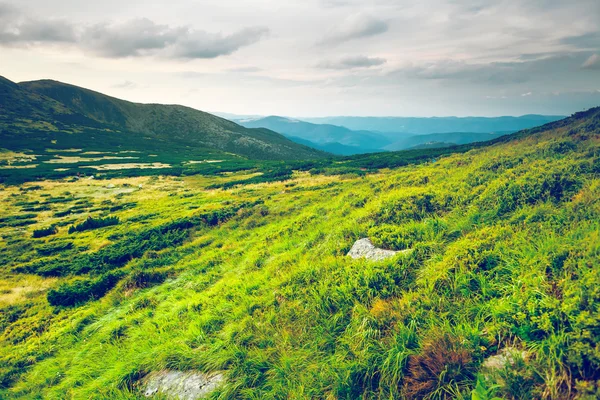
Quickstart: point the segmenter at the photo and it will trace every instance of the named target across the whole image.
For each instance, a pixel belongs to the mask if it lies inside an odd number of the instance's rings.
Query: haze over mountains
[[[392,117],[340,117],[296,119],[274,116],[258,118],[254,117],[246,118],[229,114],[229,118],[246,127],[253,128],[265,128],[278,132],[299,143],[336,154],[345,155],[385,151],[393,151],[414,148],[435,148],[490,140],[509,133],[542,125],[563,118],[559,116],[527,115],[519,117],[468,117],[462,118],[452,117],[416,118]]]

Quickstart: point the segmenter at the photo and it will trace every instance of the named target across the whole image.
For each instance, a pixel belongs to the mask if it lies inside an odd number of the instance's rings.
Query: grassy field
[[[394,168],[365,168],[366,161],[376,166],[378,156],[341,161],[352,165],[351,173],[333,164],[288,170],[283,181],[252,180],[261,173],[248,169],[210,175],[109,177],[105,179],[49,179],[2,187],[0,194],[0,345],[0,398],[143,399],[138,383],[147,373],[161,369],[225,371],[226,382],[211,398],[374,399],[417,398],[523,399],[596,398],[600,393],[600,288],[600,141],[597,112],[534,133],[456,154],[442,153]],[[369,236],[379,247],[414,250],[382,262],[349,259],[346,254],[356,239]],[[507,347],[523,350],[524,356],[506,369],[486,370],[482,362]]]

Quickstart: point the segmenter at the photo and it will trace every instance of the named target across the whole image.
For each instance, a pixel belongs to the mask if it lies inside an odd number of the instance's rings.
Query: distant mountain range
[[[340,155],[347,155],[398,150],[443,147],[490,140],[520,130],[537,126],[560,119],[562,117],[532,115],[523,117],[473,118],[390,118],[368,117],[339,117],[311,119],[311,121],[319,120],[355,123],[359,121],[361,125],[372,129],[353,130],[346,126],[340,126],[327,123],[314,123],[285,117],[273,116],[258,118],[253,117],[233,119],[247,128],[266,128],[281,133],[296,142],[321,150]],[[373,129],[386,126],[390,129],[394,126],[400,130],[390,131],[381,131]],[[472,131],[451,131],[452,127],[463,127],[472,129]],[[416,131],[402,131],[407,125]],[[395,126],[388,120],[394,120],[399,123]],[[406,122],[401,125],[401,120]]]
[[[344,127],[327,124],[315,124],[295,119],[275,116],[271,116],[257,119],[244,119],[235,121],[248,128],[266,128],[282,134],[291,139],[307,145],[337,154],[343,154],[345,155],[381,151],[386,146],[392,144],[393,140],[379,133],[364,130],[362,131],[355,131]]]
[[[394,134],[400,132],[418,135],[436,133],[471,132],[479,133],[500,132],[513,132],[538,126],[565,118],[564,116],[525,115],[517,117],[510,116],[496,117],[433,117],[429,118],[409,117],[340,117],[306,118],[306,121],[319,124],[330,124],[342,126],[354,130],[368,130],[383,133],[390,133]]]
[[[143,104],[129,102],[76,86],[49,80],[15,83],[0,76],[0,147],[19,149],[42,149],[61,146],[80,147],[89,150],[110,145],[114,148],[127,149],[153,148],[167,152],[176,153],[184,149],[205,153],[209,151],[227,156],[235,155],[250,159],[281,160],[321,158],[328,155],[315,149],[296,143],[277,133],[264,128],[249,129],[228,120],[194,109],[177,105]]]

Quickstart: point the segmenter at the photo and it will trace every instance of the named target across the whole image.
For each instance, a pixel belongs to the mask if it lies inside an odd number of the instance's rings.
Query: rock
[[[369,238],[363,238],[356,241],[347,255],[355,259],[361,258],[365,258],[371,260],[380,261],[394,256],[399,253],[405,253],[411,250],[398,251],[388,250],[382,249],[375,247]]]
[[[110,189],[115,188],[115,185],[111,183],[106,186],[106,187]]]
[[[514,347],[505,347],[499,351],[496,355],[488,357],[481,366],[489,370],[502,370],[508,366],[514,365],[517,360],[521,359],[525,360],[529,354],[526,351],[518,349]]]
[[[197,371],[185,371],[163,370],[148,374],[142,381],[144,393],[144,397],[151,397],[155,395],[160,394],[169,399],[188,400],[195,400],[204,398],[218,387],[226,380],[222,373],[218,372],[208,374]]]

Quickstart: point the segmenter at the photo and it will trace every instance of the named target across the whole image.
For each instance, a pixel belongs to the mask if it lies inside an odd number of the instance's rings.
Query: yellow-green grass
[[[600,302],[600,181],[597,168],[600,142],[596,133],[581,137],[559,129],[515,141],[446,157],[431,163],[380,171],[365,177],[296,173],[289,181],[235,186],[230,189],[207,189],[219,183],[244,179],[250,175],[239,173],[217,176],[123,178],[111,180],[47,181],[1,190],[2,216],[20,215],[23,201],[51,205],[51,210],[37,212],[34,225],[0,228],[3,264],[0,280],[0,300],[7,319],[3,320],[0,353],[1,395],[11,398],[142,398],[137,385],[143,374],[162,368],[226,372],[227,382],[211,398],[388,399],[405,397],[418,377],[409,360],[431,362],[429,349],[449,341],[462,352],[461,369],[423,378],[431,385],[419,395],[425,398],[471,398],[473,391],[508,398],[565,398],[596,395],[598,309]],[[216,226],[196,225],[182,244],[149,252],[117,268],[125,274],[114,288],[100,298],[72,307],[51,307],[46,292],[89,275],[48,277],[18,272],[24,264],[47,259],[35,252],[41,244],[68,241],[83,252],[96,252],[133,234],[164,223],[244,203],[250,204]],[[351,259],[345,255],[355,240],[368,235],[382,247],[399,248],[408,242],[415,252],[378,263]],[[525,349],[529,360],[500,375],[483,374],[482,361],[507,345]],[[70,235],[66,228],[88,216],[118,216],[120,224]],[[137,285],[130,279],[139,271],[163,272],[167,279],[154,285]],[[54,214],[86,198],[91,205],[83,212],[60,217]],[[55,235],[32,240],[33,230],[65,222]],[[132,207],[112,212],[93,208],[133,203]],[[72,198],[66,203],[48,203],[48,198]],[[136,189],[128,194],[117,191],[123,187]]]

